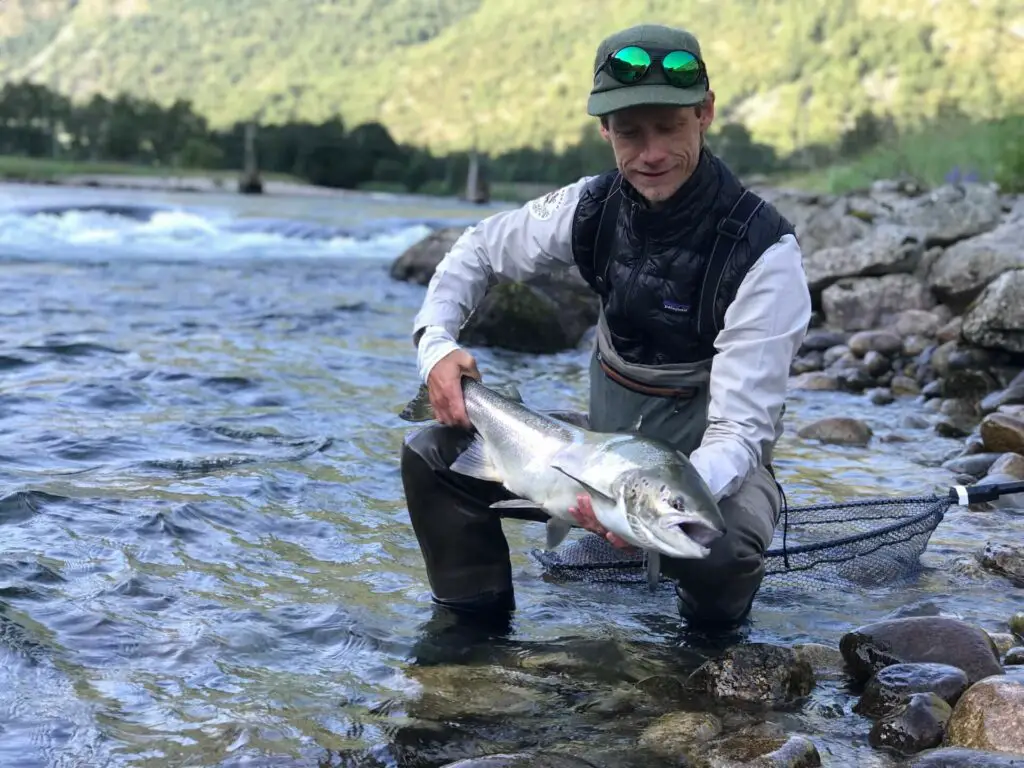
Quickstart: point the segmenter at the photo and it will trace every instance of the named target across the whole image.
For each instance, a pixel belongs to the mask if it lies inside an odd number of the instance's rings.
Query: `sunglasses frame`
[[[707,72],[705,64],[701,58],[692,52],[681,49],[649,48],[633,44],[618,49],[607,56],[600,66],[595,75],[606,69],[611,78],[620,84],[626,86],[637,84],[647,77],[655,65],[660,66],[662,74],[667,84],[679,88],[690,88],[695,86],[703,80],[705,85],[709,85]],[[612,64],[616,57],[624,51],[636,48],[648,56],[649,61],[635,80],[625,81],[615,74]],[[678,84],[672,81],[673,75],[664,68],[664,59],[675,53],[687,54],[698,64],[698,68],[694,76],[693,81],[687,84]]]

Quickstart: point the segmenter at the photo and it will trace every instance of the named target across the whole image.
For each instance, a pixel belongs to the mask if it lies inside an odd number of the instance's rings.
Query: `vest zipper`
[[[640,270],[647,260],[647,251],[648,239],[646,229],[642,236],[640,254],[636,264],[631,270],[627,284],[625,293],[625,297],[627,305],[631,302],[635,288],[636,280]],[[633,203],[634,208],[637,205]]]

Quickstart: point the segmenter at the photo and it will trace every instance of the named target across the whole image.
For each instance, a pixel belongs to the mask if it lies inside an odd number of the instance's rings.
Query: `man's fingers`
[[[635,551],[635,548],[628,542],[613,533],[607,532],[606,538],[612,545],[618,548],[629,551]]]

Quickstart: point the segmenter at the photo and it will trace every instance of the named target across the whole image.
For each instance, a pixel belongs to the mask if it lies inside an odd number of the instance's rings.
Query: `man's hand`
[[[437,420],[446,425],[459,426],[468,429],[472,426],[466,412],[463,397],[461,380],[464,374],[480,381],[481,377],[475,359],[463,349],[456,349],[437,362],[430,371],[427,380],[429,398]]]
[[[633,546],[615,534],[604,529],[597,520],[588,494],[578,494],[577,499],[577,506],[569,508],[570,513],[581,527],[603,537],[615,547],[628,551],[636,551]]]

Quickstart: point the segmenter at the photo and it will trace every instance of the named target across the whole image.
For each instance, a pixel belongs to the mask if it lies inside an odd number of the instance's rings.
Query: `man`
[[[668,441],[690,458],[719,501],[728,529],[705,560],[662,560],[664,573],[676,582],[679,611],[691,626],[730,627],[745,620],[763,577],[763,553],[770,546],[782,503],[771,469],[771,451],[781,431],[787,378],[810,319],[810,299],[794,229],[773,207],[748,192],[703,142],[716,109],[699,43],[688,31],[645,24],[612,35],[598,46],[587,113],[600,118],[601,132],[613,149],[617,170],[580,180],[517,209],[493,215],[465,232],[438,266],[413,326],[420,370],[439,421],[412,435],[402,448],[401,467],[410,517],[422,551],[435,603],[467,616],[492,617],[515,610],[509,553],[500,518],[488,505],[510,495],[500,486],[444,472],[471,439],[460,386],[462,375],[480,376],[473,357],[458,345],[458,332],[495,279],[522,280],[543,271],[575,266],[600,297],[601,311],[591,365],[589,414],[577,420],[599,431],[626,431],[642,416],[641,432]],[[573,513],[583,527],[624,546],[597,524],[588,499],[582,495]],[[545,516],[513,510],[505,515],[538,520]]]

